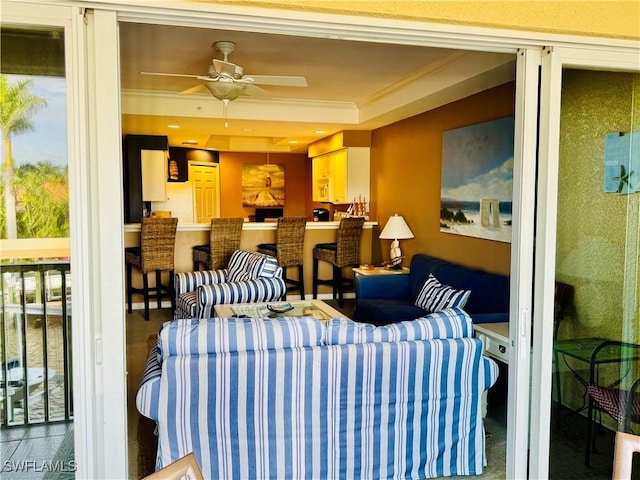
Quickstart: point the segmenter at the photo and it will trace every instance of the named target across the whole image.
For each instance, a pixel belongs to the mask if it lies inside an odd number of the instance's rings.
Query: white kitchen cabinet
[[[359,197],[368,199],[370,190],[370,147],[347,147],[312,158],[312,176],[313,192],[312,197],[313,201],[345,204],[350,203]]]
[[[166,201],[167,197],[166,192],[167,170],[168,161],[167,156],[167,152],[163,150],[146,150],[142,149],[140,153],[141,159],[142,189],[142,201]]]

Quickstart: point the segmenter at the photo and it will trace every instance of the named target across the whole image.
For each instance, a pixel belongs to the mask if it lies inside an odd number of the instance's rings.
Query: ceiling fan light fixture
[[[241,95],[245,88],[245,84],[240,83],[219,81],[215,81],[213,82],[207,82],[204,84],[214,97],[220,100],[234,100]]]

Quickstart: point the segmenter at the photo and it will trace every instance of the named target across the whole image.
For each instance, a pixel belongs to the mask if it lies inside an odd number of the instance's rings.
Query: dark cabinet
[[[169,182],[185,182],[189,180],[188,175],[188,162],[190,161],[219,163],[219,152],[212,150],[187,148],[185,147],[169,147]]]
[[[168,150],[168,136],[140,135],[126,135],[123,141],[123,158],[124,166],[123,170],[124,178],[124,223],[140,223],[143,214],[142,185],[141,150]]]

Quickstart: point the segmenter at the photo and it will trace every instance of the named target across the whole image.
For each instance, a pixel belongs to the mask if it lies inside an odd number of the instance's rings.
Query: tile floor
[[[74,479],[75,465],[73,454],[73,421],[37,425],[3,428],[0,437],[0,456],[1,464],[0,477],[4,480],[14,480],[50,479],[61,480]]]

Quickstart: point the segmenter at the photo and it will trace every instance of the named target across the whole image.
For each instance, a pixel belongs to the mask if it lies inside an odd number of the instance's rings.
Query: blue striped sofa
[[[168,321],[160,331],[157,347],[151,350],[136,401],[139,412],[157,422],[158,442],[156,469],[160,469],[193,450],[206,479],[413,479],[443,476],[481,474],[486,463],[484,427],[481,412],[481,396],[498,378],[497,364],[482,355],[482,343],[474,337],[471,319],[463,310],[452,308],[419,319],[381,327],[339,319],[323,322],[310,318],[244,319],[193,319]]]
[[[231,256],[227,268],[217,270],[176,273],[174,279],[174,287],[176,296],[174,318],[208,318],[214,316],[214,307],[218,304],[231,304],[275,301],[284,298],[286,293],[286,285],[283,276],[283,271],[274,257],[257,252],[252,252],[237,250]]]

